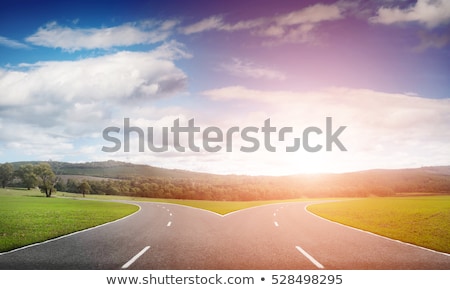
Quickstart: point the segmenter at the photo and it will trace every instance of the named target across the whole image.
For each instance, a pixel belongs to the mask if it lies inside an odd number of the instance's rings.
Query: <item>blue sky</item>
[[[53,160],[80,162],[113,159],[164,167],[221,173],[280,175],[307,172],[341,172],[377,168],[413,167],[450,164],[450,97],[450,1],[441,0],[397,1],[388,0],[354,1],[156,1],[6,1],[0,4],[0,161]],[[292,127],[294,131],[289,140],[276,142],[277,152],[268,152],[264,146],[264,134],[260,131],[254,135],[261,145],[257,152],[243,153],[239,149],[250,144],[238,136],[233,140],[233,152],[178,152],[170,139],[168,153],[138,152],[137,134],[132,134],[131,152],[104,153],[101,148],[112,144],[102,138],[103,130],[112,125],[123,129],[125,117],[130,119],[133,126],[155,128],[155,141],[160,143],[162,127],[171,127],[177,118],[185,126],[192,117],[200,128],[219,127],[225,132],[232,126],[261,128],[268,117],[277,128]],[[325,128],[325,117],[332,117],[335,127],[346,126],[340,137],[348,151],[286,152],[286,144],[308,127]],[[325,144],[323,133],[310,141],[315,144]],[[204,135],[197,134],[194,142],[202,144]]]

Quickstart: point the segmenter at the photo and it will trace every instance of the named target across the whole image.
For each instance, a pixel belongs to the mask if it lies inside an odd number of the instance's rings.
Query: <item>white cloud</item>
[[[252,29],[257,28],[266,24],[267,21],[270,21],[269,18],[257,18],[255,19],[247,20],[236,22],[238,23],[230,24],[225,24],[220,27],[220,30],[230,31],[248,30]]]
[[[29,46],[20,42],[19,42],[15,40],[9,39],[5,37],[0,36],[0,46],[5,46],[18,49],[29,49]]]
[[[221,16],[212,16],[198,22],[182,28],[180,28],[180,32],[187,35],[202,32],[216,29],[220,29],[224,24]]]
[[[383,7],[379,8],[376,16],[369,19],[371,22],[376,23],[387,24],[385,25],[408,22],[417,22],[429,28],[433,28],[450,22],[450,1],[446,0],[418,0],[418,1],[406,9],[402,9],[397,7],[393,8],[389,8]]]
[[[434,33],[429,33],[425,31],[419,31],[420,44],[415,49],[420,52],[425,50],[429,48],[435,48],[439,49],[445,47],[450,41],[450,31],[447,32],[442,34]]]
[[[242,110],[240,103],[245,104],[251,103],[254,109],[247,107],[244,114],[233,116],[233,123],[250,126],[261,125],[267,117],[279,128],[284,126],[303,129],[312,125],[324,129],[324,119],[328,116],[333,117],[333,126],[347,126],[340,139],[349,152],[325,152],[309,153],[301,152],[294,154],[285,152],[266,154],[262,152],[240,156],[242,164],[248,162],[256,168],[270,170],[264,166],[277,162],[285,166],[272,169],[281,172],[307,171],[315,166],[317,170],[334,171],[342,171],[380,168],[419,167],[425,165],[444,165],[450,163],[450,150],[448,146],[450,142],[450,99],[431,99],[403,94],[396,94],[349,88],[331,88],[315,91],[304,92],[286,91],[268,91],[254,90],[238,86],[206,91],[202,94],[215,102],[226,102],[234,105]],[[238,166],[233,170],[239,170]]]
[[[230,87],[227,87],[205,91],[202,94],[216,101],[223,101],[221,100],[230,101],[230,100],[237,101],[241,100],[254,101],[268,103],[272,101],[277,102],[281,96],[284,102],[288,102],[292,101],[296,99],[296,94],[292,92],[282,91],[265,91],[250,89],[240,86],[234,86]]]
[[[69,154],[74,149],[74,145],[70,139],[65,136],[56,134],[53,130],[44,129],[38,125],[29,124],[23,123],[19,120],[3,119],[2,134],[0,142],[2,148],[10,154],[13,152],[20,152],[21,158],[27,158],[34,159],[34,156],[40,156],[41,160],[54,159],[60,159]]]
[[[180,28],[180,32],[186,34],[200,33],[211,30],[226,31],[230,32],[248,30],[252,33],[264,37],[277,38],[278,41],[287,42],[310,42],[313,38],[308,36],[316,26],[323,22],[337,20],[343,18],[342,14],[345,7],[338,4],[324,5],[326,4],[315,4],[305,8],[280,15],[269,17],[263,17],[254,19],[239,21],[235,23],[226,23],[222,16],[212,16],[186,27]]]
[[[102,28],[73,28],[60,26],[56,22],[52,22],[38,29],[36,33],[26,38],[26,41],[36,45],[55,48],[60,48],[69,51],[75,51],[83,49],[108,49],[114,47],[123,47],[141,44],[157,43],[166,40],[172,34],[172,29],[176,26],[178,22],[169,20],[161,23],[156,23],[150,21],[137,23],[126,23],[119,26]]]
[[[100,136],[103,128],[110,125],[111,119],[122,118],[129,114],[130,108],[149,105],[162,97],[185,93],[187,76],[173,61],[178,58],[189,57],[176,42],[163,45],[153,51],[143,52],[135,52],[125,51],[103,56],[72,61],[50,61],[19,65],[15,68],[0,69],[0,110],[2,134],[0,138],[1,147],[29,154],[39,154],[44,157],[46,149],[49,154],[64,156],[64,149],[67,155],[82,138],[94,138]]]
[[[134,99],[151,99],[169,94],[184,87],[186,79],[185,74],[174,65],[173,59],[179,57],[186,57],[187,54],[181,55],[177,52],[180,48],[175,44],[162,46],[157,50],[146,52],[135,52],[125,51],[94,58],[89,58],[73,61],[47,61],[20,65],[21,69],[13,70],[0,70],[0,90],[2,94],[0,101],[0,106],[6,106],[38,104],[42,101],[54,101],[58,103],[62,101],[87,101],[116,100],[130,101]]]
[[[229,174],[289,174],[301,172],[337,172],[377,168],[417,167],[424,165],[442,165],[450,163],[448,145],[450,141],[450,99],[428,99],[408,94],[396,94],[349,88],[331,88],[308,92],[286,91],[265,91],[237,86],[206,91],[202,94],[209,99],[208,109],[215,114],[207,114],[202,103],[188,108],[151,104],[128,107],[113,99],[108,102],[78,100],[41,104],[3,107],[0,120],[2,152],[20,151],[56,160],[73,157],[87,161],[112,159],[138,163],[146,163],[155,166]],[[180,126],[186,126],[189,119],[194,118],[195,124],[203,130],[209,126],[217,126],[224,132],[235,125],[242,129],[246,126],[262,127],[267,118],[278,130],[282,127],[293,127],[294,133],[286,138],[286,142],[276,141],[277,132],[272,134],[271,144],[277,147],[277,152],[268,152],[264,147],[263,133],[257,136],[261,146],[256,153],[244,153],[239,151],[240,146],[249,146],[238,134],[233,135],[233,152],[226,152],[224,142],[222,151],[215,153],[187,151],[183,153],[175,151],[170,144],[169,152],[155,154],[146,148],[146,152],[137,152],[137,135],[133,134],[131,142],[131,152],[101,153],[101,147],[112,145],[101,139],[101,130],[107,126],[123,127],[123,117],[130,117],[131,125],[141,127],[147,135],[146,127],[154,127],[155,142],[160,145],[162,127],[172,127],[174,119],[180,118]],[[338,151],[309,153],[300,148],[298,152],[287,153],[284,147],[292,144],[292,137],[300,137],[304,128],[314,126],[324,129],[326,116],[333,117],[333,129],[343,126],[348,126],[339,138],[349,152]],[[200,132],[195,139],[195,145],[202,147],[202,140]],[[47,116],[56,123],[41,124],[41,120]],[[309,140],[314,143],[323,141],[323,135]],[[90,137],[95,143],[84,144],[82,140]],[[187,146],[186,133],[181,138],[181,143]],[[232,106],[240,109],[229,111],[223,108]]]
[[[259,30],[257,32],[258,35],[268,37],[280,37],[284,35],[285,35],[286,30],[283,26],[277,25],[274,24]]]
[[[307,23],[317,23],[325,21],[337,20],[342,18],[341,11],[337,5],[332,5],[316,4],[306,8],[288,13],[274,18],[276,23],[281,26],[289,26]]]
[[[223,63],[220,65],[222,69],[235,76],[247,78],[261,79],[278,80],[283,80],[287,78],[282,72],[265,67],[259,66],[251,62],[241,60],[237,58],[232,58],[230,62]]]
[[[283,35],[282,35],[278,37],[281,38],[283,42],[289,42],[296,43],[294,42],[307,43],[312,43],[315,41],[315,37],[314,37],[312,32],[315,27],[315,24],[311,23],[305,23],[307,24],[302,24],[286,31]]]

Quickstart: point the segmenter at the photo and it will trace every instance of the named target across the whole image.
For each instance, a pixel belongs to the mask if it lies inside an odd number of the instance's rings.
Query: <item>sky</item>
[[[77,162],[116,160],[154,166],[223,174],[282,175],[305,173],[335,173],[382,168],[386,169],[450,165],[450,0],[296,1],[292,0],[188,1],[175,0],[161,1],[59,1],[1,0],[0,8],[0,163],[31,160]]]

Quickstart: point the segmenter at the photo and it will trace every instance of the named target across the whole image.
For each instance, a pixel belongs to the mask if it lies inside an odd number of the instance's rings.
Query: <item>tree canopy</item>
[[[5,164],[0,164],[0,179],[1,185],[4,189],[8,183],[13,180],[14,174],[14,170],[13,166],[9,163],[3,163]]]

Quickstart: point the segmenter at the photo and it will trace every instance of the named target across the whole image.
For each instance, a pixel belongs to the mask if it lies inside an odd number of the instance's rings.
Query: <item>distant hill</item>
[[[59,191],[77,192],[77,184],[83,181],[88,181],[92,189],[91,194],[125,195],[164,198],[215,200],[257,200],[280,199],[307,197],[351,197],[412,195],[450,194],[450,166],[425,167],[408,169],[378,169],[337,174],[305,174],[285,176],[257,176],[208,174],[182,170],[161,168],[145,165],[114,161],[103,162],[71,163],[63,162],[48,162],[60,178]],[[12,163],[15,168],[27,163],[40,163],[39,162],[18,162]]]
[[[316,192],[320,191],[324,195],[336,195],[340,192],[344,195],[358,196],[381,195],[390,196],[399,193],[438,193],[450,194],[450,166],[439,166],[435,167],[427,167],[403,169],[378,169],[338,174],[328,174],[312,176],[308,178],[303,175],[298,175],[291,177],[291,183],[310,188]]]
[[[200,173],[189,171],[174,169],[167,169],[158,167],[154,167],[149,165],[135,164],[124,162],[109,160],[110,161],[96,162],[74,163],[51,161],[39,161],[17,162],[10,163],[16,168],[24,164],[35,164],[45,162],[49,163],[54,171],[56,173],[60,175],[79,175],[97,177],[101,178],[124,179],[143,177],[161,177],[184,178],[203,178],[213,174]]]
[[[450,175],[450,166],[436,166],[434,167],[424,167],[420,168],[420,169],[429,173],[431,173],[443,175]]]

